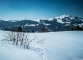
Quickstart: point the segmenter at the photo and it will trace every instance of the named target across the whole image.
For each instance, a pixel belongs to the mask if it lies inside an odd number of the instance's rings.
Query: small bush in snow
[[[26,48],[29,49],[29,48],[32,43],[41,44],[43,43],[45,39],[42,40],[38,39],[38,37],[34,34],[35,35],[31,38],[28,37],[30,37],[29,33],[23,32],[16,32],[10,31],[12,32],[8,32],[6,37],[7,39],[8,41],[8,39],[13,42],[14,45],[23,45],[25,49]]]

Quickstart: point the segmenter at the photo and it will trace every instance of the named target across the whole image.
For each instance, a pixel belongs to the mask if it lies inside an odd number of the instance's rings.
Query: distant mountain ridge
[[[53,18],[46,19],[34,20],[20,20],[22,21],[14,20],[15,21],[11,20],[8,21],[0,20],[0,29],[3,30],[5,29],[10,30],[16,30],[17,26],[21,26],[23,28],[24,26],[24,30],[28,31],[32,31],[32,30],[36,31],[40,31],[45,28],[49,30],[50,31],[63,31],[68,30],[72,28],[74,28],[78,25],[83,28],[83,18],[75,17],[68,15],[63,15]]]

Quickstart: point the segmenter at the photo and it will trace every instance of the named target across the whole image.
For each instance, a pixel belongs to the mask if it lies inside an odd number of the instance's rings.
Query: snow
[[[42,21],[41,21],[45,26],[50,25],[52,24],[48,24]]]
[[[74,24],[72,25],[77,26],[79,25],[79,27],[82,27],[83,25],[83,23],[79,24]]]
[[[76,19],[74,17],[70,17],[71,20]]]
[[[37,27],[39,24],[36,24]]]
[[[57,22],[60,23],[64,24],[65,23],[71,24],[69,23],[71,22],[63,22],[62,19],[58,18],[57,17]]]
[[[34,21],[38,22],[39,24],[40,22],[40,20],[44,20],[53,21],[53,18],[48,18],[50,19],[44,18],[40,18],[42,19],[35,19]]]
[[[61,23],[65,23],[62,21],[63,18],[68,17],[72,20],[75,19],[75,18],[69,15],[62,15],[60,16],[55,17],[56,20],[57,18],[57,22]],[[66,18],[67,21],[69,21],[69,22],[64,22],[66,23],[70,23],[70,22],[70,20]]]
[[[66,17],[70,17],[70,15],[67,15],[65,14],[60,16],[54,17],[57,19],[58,18],[62,19]]]
[[[34,45],[29,49],[24,49],[18,46],[13,45],[11,41],[5,41],[4,35],[5,35],[7,34],[3,31],[0,31],[0,60],[83,60],[83,31],[67,31],[55,32],[41,33],[30,33],[30,38],[32,38],[33,34],[35,34],[39,39],[43,39],[45,38],[44,44],[39,46],[40,45]]]
[[[50,25],[52,24],[48,24],[42,21],[42,22],[46,27],[46,25]]]
[[[83,25],[83,23],[80,24]]]
[[[44,24],[47,25],[52,25],[50,24]]]
[[[24,26],[35,26],[35,24],[27,24]]]
[[[17,22],[19,20],[8,20],[11,22]]]
[[[83,19],[78,19],[82,21],[83,21]]]
[[[67,25],[63,25],[65,26],[69,26],[71,24],[65,24]]]
[[[35,19],[34,21],[38,22],[39,23],[40,23],[40,19]]]
[[[64,23],[62,20],[62,19],[57,18],[57,22],[60,23]]]
[[[48,21],[53,21],[53,18],[49,18]]]

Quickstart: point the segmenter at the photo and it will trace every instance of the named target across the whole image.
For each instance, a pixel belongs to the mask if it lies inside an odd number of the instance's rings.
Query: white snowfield
[[[0,31],[0,60],[83,60],[83,31],[70,31],[56,32],[40,33],[30,33],[31,37],[32,36],[32,34],[38,35],[36,36],[40,39],[44,39],[45,37],[44,45],[37,46],[37,44],[35,48],[35,45],[29,49],[24,49],[21,47],[13,45],[12,42],[7,41],[3,40],[5,39],[3,35],[5,35],[5,32],[4,31]]]

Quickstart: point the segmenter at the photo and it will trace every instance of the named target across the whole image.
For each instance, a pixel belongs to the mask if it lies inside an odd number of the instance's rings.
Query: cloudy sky
[[[83,1],[81,0],[0,0],[0,19],[5,20],[21,20],[25,19],[25,18],[27,14],[27,19],[32,19],[32,20],[36,19],[45,18],[49,18],[59,16],[65,14],[72,15],[73,16],[77,16],[83,18]]]

